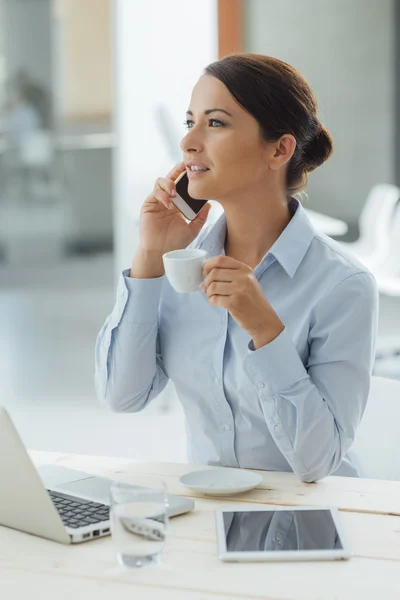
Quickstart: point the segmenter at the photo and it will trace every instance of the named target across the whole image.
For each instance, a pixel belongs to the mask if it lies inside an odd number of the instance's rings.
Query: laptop
[[[32,462],[6,410],[0,406],[0,525],[12,528],[64,544],[80,543],[110,534],[110,517],[109,512],[111,479],[94,476],[88,473],[47,464],[37,469]],[[191,511],[194,507],[194,501],[189,498],[175,496],[168,494],[169,507],[168,512],[170,518]]]

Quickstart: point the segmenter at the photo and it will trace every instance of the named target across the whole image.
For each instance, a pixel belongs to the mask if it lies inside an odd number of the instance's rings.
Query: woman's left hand
[[[284,326],[266,298],[252,269],[247,265],[227,256],[219,255],[206,261],[203,269],[204,279],[202,290],[207,296],[209,303],[213,306],[220,306],[227,310],[239,325],[243,329],[252,337],[255,350],[267,344],[277,337],[283,331]]]

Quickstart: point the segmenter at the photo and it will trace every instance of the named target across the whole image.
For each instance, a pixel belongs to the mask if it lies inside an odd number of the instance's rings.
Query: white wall
[[[350,222],[356,222],[367,193],[373,184],[381,182],[395,183],[394,168],[395,75],[394,68],[395,55],[394,4],[393,0],[278,0],[245,0],[245,34],[246,50],[274,56],[292,64],[306,76],[319,101],[321,118],[333,134],[336,150],[326,165],[310,175],[308,192],[311,206],[334,216],[342,217]]]
[[[141,2],[114,0],[114,11],[115,85],[115,124],[118,142],[114,165],[114,210],[116,261],[116,275],[124,268],[129,267],[138,242],[137,222],[142,203],[153,187],[155,179],[166,174],[176,161],[170,155],[160,130],[155,112],[157,106],[163,105],[171,115],[168,124],[176,138],[174,145],[179,161],[182,156],[178,143],[185,133],[183,123],[190,99],[191,90],[206,65],[217,59],[217,4],[215,0],[202,0],[201,9],[186,0],[148,0]]]

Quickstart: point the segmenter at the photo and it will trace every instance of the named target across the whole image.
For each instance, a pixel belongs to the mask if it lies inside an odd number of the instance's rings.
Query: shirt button
[[[275,432],[279,432],[281,428],[280,425],[276,425],[275,424],[274,429]]]
[[[224,424],[226,425],[223,425],[223,429],[226,431],[229,431],[230,430],[230,426],[228,424]]]
[[[214,381],[218,386],[220,382],[220,381],[218,376],[216,376],[214,377]]]
[[[265,388],[265,383],[261,381],[257,383],[258,387],[261,389]]]
[[[281,534],[278,532],[275,536],[275,540],[278,542],[282,541],[281,540]]]

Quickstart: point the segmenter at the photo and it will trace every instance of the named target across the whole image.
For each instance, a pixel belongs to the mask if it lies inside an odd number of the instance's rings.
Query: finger
[[[229,311],[231,307],[232,295],[228,295],[228,296],[216,294],[208,298],[208,301],[210,305],[214,306],[218,306],[225,309]]]
[[[209,298],[217,295],[224,296],[228,296],[232,295],[233,291],[233,287],[231,282],[214,281],[210,283],[205,292]]]
[[[215,267],[209,273],[205,278],[203,284],[206,289],[211,283],[216,281],[227,282],[232,282],[234,278],[234,271],[231,269],[223,269]]]
[[[164,191],[160,188],[159,188],[157,192],[154,194],[154,198],[160,203],[162,204],[168,209],[172,208],[173,206],[171,202],[169,194]]]
[[[166,176],[166,179],[171,179],[169,180],[175,181],[178,176],[184,171],[186,170],[185,164],[182,160],[181,162],[176,164]]]
[[[240,262],[233,258],[222,255],[218,255],[207,260],[204,265],[203,270],[204,277],[206,277],[210,271],[214,268],[231,269],[240,269],[244,264]]]
[[[160,189],[167,193],[169,197],[169,200],[174,196],[176,195],[174,182],[168,179],[164,178],[157,178],[154,190],[154,194],[157,194],[157,191]]]

